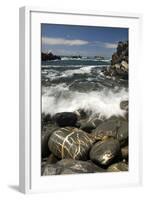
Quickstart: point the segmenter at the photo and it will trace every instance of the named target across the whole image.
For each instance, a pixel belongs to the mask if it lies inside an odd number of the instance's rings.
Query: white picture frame
[[[122,13],[103,12],[95,11],[57,11],[44,8],[24,7],[20,9],[20,85],[20,149],[19,147],[20,155],[19,160],[20,168],[20,172],[19,176],[20,180],[20,191],[24,193],[43,192],[68,190],[77,189],[97,189],[101,187],[119,187],[140,185],[142,180],[142,158],[141,154],[142,146],[142,132],[140,126],[140,101],[138,97],[140,85],[139,84],[139,79],[137,66],[140,61],[141,27],[142,16],[140,14]],[[41,117],[40,110],[40,98],[41,94],[40,74],[40,23],[49,23],[98,26],[123,27],[129,28],[129,55],[130,63],[129,72],[130,76],[129,83],[129,99],[130,97],[129,106],[129,142],[130,149],[129,168],[129,172],[86,174],[85,175],[51,176],[41,177],[40,170],[40,131],[40,121]]]

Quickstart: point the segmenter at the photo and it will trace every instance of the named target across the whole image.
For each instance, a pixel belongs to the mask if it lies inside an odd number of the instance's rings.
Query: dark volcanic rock
[[[84,120],[86,121],[81,122],[81,124],[80,129],[81,129],[86,132],[89,133],[91,133],[92,130],[96,128],[96,124],[95,126],[94,122],[88,121]]]
[[[126,101],[121,101],[120,104],[120,108],[123,110],[128,111],[128,100],[124,100]]]
[[[98,118],[99,117],[95,117],[91,119],[91,123],[92,121],[95,125],[97,127],[104,121]]]
[[[128,146],[124,146],[126,147],[121,148],[121,152],[122,156],[124,159],[128,159]]]
[[[90,155],[90,159],[94,162],[104,166],[106,166],[112,163],[113,159],[119,154],[120,150],[120,145],[118,141],[119,140],[113,139],[107,139],[109,140],[101,141],[100,141],[93,145],[92,149],[91,147]]]
[[[50,135],[50,133],[48,133],[44,135],[41,135],[41,154],[42,158],[48,157],[48,156],[50,152],[48,146],[48,142]]]
[[[121,146],[124,146],[128,144],[128,123],[125,121],[120,121],[120,126],[117,133],[117,138],[119,141]]]
[[[105,121],[98,126],[93,132],[93,134],[95,137],[96,138],[99,140],[101,139],[102,140],[108,137],[112,137],[115,138],[117,137],[117,133],[120,126],[120,122],[117,120],[109,120]]]
[[[63,167],[64,168],[61,173],[62,174],[64,174],[68,171],[65,169],[69,169],[76,173],[91,173],[100,172],[104,172],[105,170],[100,167],[99,167],[92,162],[90,161],[84,161],[69,159],[64,159],[62,160],[57,163],[58,165]]]
[[[54,119],[57,124],[61,127],[68,126],[75,126],[76,123],[78,119],[78,117],[75,113],[69,112],[61,112],[63,113],[59,113],[55,114]]]
[[[42,172],[43,177],[44,176],[47,175],[51,175],[68,174],[72,174],[85,173],[89,173],[104,172],[105,170],[100,167],[99,167],[90,161],[82,161],[70,159],[64,159],[54,164],[46,164]]]
[[[52,121],[51,115],[49,114],[45,115],[44,112],[41,117],[42,124],[43,126],[49,124],[47,123]]]
[[[41,56],[42,61],[53,60],[61,60],[61,57],[59,56],[57,56],[50,52],[51,53],[42,53]]]
[[[85,110],[81,109],[78,110],[74,112],[79,116],[80,119],[86,119],[88,116],[87,112]]]
[[[54,164],[58,162],[58,159],[52,154],[50,154],[46,162],[48,164]]]
[[[112,165],[108,167],[107,171],[110,172],[117,172],[124,171],[128,171],[128,165],[127,164],[123,162],[119,162],[119,163],[112,164]]]
[[[42,158],[48,157],[48,156],[50,153],[48,146],[48,141],[52,133],[57,129],[59,128],[57,127],[53,124],[48,123],[47,125],[43,126],[42,125],[41,134],[41,154]]]
[[[97,140],[104,140],[108,138],[113,138],[117,139],[120,143],[121,146],[124,146],[128,144],[128,122],[123,118],[118,118],[114,117],[107,120],[100,124],[97,128],[93,130],[92,137],[94,137],[96,141]]]
[[[56,164],[47,164],[44,168],[43,172],[42,170],[42,174],[43,176],[52,175],[59,175],[61,172],[61,167],[60,167]]]
[[[103,72],[106,76],[112,76],[110,77],[114,76],[114,77],[126,80],[128,80],[128,41],[126,42],[122,42],[120,41],[117,46],[117,50],[112,56],[111,65],[110,67],[105,69]]]
[[[50,151],[56,156],[59,158],[70,158],[78,160],[80,159],[83,160],[87,160],[88,158],[88,154],[92,144],[93,144],[93,141],[87,133],[83,131],[76,128],[67,127],[65,128],[61,128],[54,132],[53,133],[50,138],[48,143]]]

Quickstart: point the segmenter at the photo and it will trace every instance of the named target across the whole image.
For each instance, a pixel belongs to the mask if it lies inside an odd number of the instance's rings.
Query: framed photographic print
[[[141,20],[141,15],[137,14],[110,13],[106,12],[60,11],[52,11],[45,9],[24,7],[20,9],[20,191],[25,193],[69,190],[82,188],[87,189],[96,189],[100,187],[110,187],[139,185],[141,182],[141,132],[139,123],[140,119],[140,104],[138,96],[139,92],[139,79],[138,70],[140,66]]]

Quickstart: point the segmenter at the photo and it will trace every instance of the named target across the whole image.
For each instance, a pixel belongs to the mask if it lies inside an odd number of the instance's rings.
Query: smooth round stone
[[[101,165],[106,166],[112,163],[113,159],[119,154],[120,150],[120,145],[118,140],[114,139],[107,139],[109,140],[101,141],[100,141],[94,144],[90,151],[90,158],[93,162],[98,163]]]
[[[63,159],[64,158],[70,158],[78,160],[87,160],[89,151],[93,143],[93,141],[90,137],[90,135],[83,131],[76,128],[67,127],[65,128],[61,128],[56,131],[54,131],[50,138],[48,143],[50,151],[56,156],[59,158]]]
[[[50,153],[48,146],[48,142],[50,137],[53,132],[54,131],[56,130],[56,126],[49,124],[48,125],[43,127],[42,129],[41,138],[41,154],[42,158],[48,157],[48,156]]]
[[[52,154],[50,154],[48,158],[46,163],[49,164],[54,164],[58,162],[58,159]]]
[[[62,167],[63,167],[63,171],[62,169],[61,174],[65,174],[67,171],[68,170],[73,171],[73,173],[91,173],[100,172],[104,172],[105,170],[100,167],[99,167],[92,162],[90,161],[84,161],[69,159],[64,159],[60,161],[57,164]]]
[[[91,133],[93,129],[97,128],[95,127],[97,126],[93,123],[95,122],[87,121],[83,121],[81,124],[80,129],[81,129],[86,132],[89,133]]]
[[[118,129],[119,129],[120,125],[119,121],[117,120],[108,120],[106,121],[105,121],[98,126],[93,132],[93,133],[95,136],[95,138],[100,139],[111,137],[116,138]]]
[[[43,176],[54,175],[59,175],[61,172],[61,167],[57,166],[59,165],[53,164],[47,164],[47,166],[46,164],[42,173]]]
[[[97,128],[103,121],[97,117],[95,117],[91,119],[91,122],[93,122]]]
[[[76,113],[68,112],[61,112],[63,113],[59,113],[55,114],[55,116],[53,118],[57,124],[61,127],[70,126],[75,126],[76,123],[78,119],[78,115],[77,117]]]
[[[123,158],[127,159],[128,157],[128,146],[124,146],[126,147],[121,148],[121,153]]]
[[[117,172],[124,171],[128,171],[128,165],[127,164],[123,162],[118,162],[120,163],[116,163],[109,166],[107,170],[109,172]]]
[[[120,121],[120,126],[117,133],[117,138],[119,141],[121,146],[124,146],[128,144],[128,123],[125,121]]]
[[[41,138],[41,154],[42,158],[48,157],[48,156],[50,152],[48,147],[48,143],[50,135],[49,132],[48,134],[42,135]]]

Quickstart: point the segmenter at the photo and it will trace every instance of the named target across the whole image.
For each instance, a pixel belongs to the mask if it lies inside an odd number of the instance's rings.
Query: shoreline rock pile
[[[112,77],[121,78],[127,80],[128,80],[128,67],[129,69],[128,62],[129,62],[128,59],[128,41],[125,42],[121,42],[121,40],[118,44],[116,52],[112,55],[112,58],[110,67],[103,69],[103,71],[101,71],[105,74],[104,75]]]
[[[46,61],[49,60],[47,61],[56,60],[61,60],[61,57],[53,54],[52,52],[47,53],[43,53],[42,51],[41,55],[41,59],[42,61]]]
[[[42,141],[41,145],[42,165],[41,171],[43,176],[48,175],[70,174],[83,173],[110,172],[124,171],[128,171],[128,121],[127,117],[121,117],[113,116],[108,119],[99,119],[97,116],[92,118],[83,110],[79,110],[75,112],[66,112],[58,113],[52,117],[49,115],[42,115],[42,131],[41,135]],[[128,101],[122,101],[119,106],[127,112],[128,112]]]

